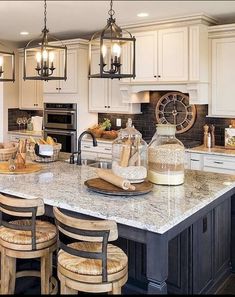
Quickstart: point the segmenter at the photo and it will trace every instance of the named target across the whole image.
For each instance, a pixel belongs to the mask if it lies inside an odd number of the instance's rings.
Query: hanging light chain
[[[46,0],[44,0],[44,26],[46,29],[47,21],[47,5]]]
[[[113,9],[113,0],[111,0],[110,3],[110,9],[108,13],[109,14],[112,19],[115,13],[115,11]]]

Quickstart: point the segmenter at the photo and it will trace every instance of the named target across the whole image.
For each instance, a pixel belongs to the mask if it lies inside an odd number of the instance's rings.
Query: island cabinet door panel
[[[219,205],[214,209],[214,219],[215,225],[214,223],[215,240],[214,249],[215,249],[214,253],[215,257],[214,262],[214,278],[215,280],[230,268],[230,247],[231,239],[230,241],[231,235],[231,203],[229,198]]]
[[[191,261],[192,259],[190,251],[191,235],[190,228],[185,230],[181,234],[177,236],[169,242],[169,255],[168,270],[168,274],[167,285],[169,294],[192,294],[191,287],[191,281],[190,277],[191,273],[191,266],[192,268]]]
[[[207,290],[212,283],[213,279],[213,241],[212,218],[212,212],[210,212],[193,224],[192,229],[193,227],[193,248],[192,246],[193,252],[193,278],[192,282],[193,290],[192,294],[201,294],[207,291]]]

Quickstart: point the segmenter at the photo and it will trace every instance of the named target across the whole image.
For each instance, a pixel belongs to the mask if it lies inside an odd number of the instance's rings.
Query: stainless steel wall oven
[[[66,103],[60,104],[62,103],[44,103],[44,137],[50,136],[56,139],[60,143],[62,144],[62,152],[69,152],[67,153],[75,152],[77,148],[77,104]]]

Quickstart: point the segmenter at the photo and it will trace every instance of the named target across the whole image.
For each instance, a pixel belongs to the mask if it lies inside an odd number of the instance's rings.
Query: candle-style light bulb
[[[36,54],[37,68],[40,68],[41,58],[41,54],[42,53],[38,52]]]
[[[49,58],[50,68],[54,68],[53,62],[54,60],[55,55],[54,52],[49,52]]]
[[[107,54],[107,49],[106,45],[103,44],[102,47],[102,51],[101,49],[102,53],[103,58],[105,58]]]
[[[54,62],[55,55],[54,52],[49,52],[49,62],[52,63]]]
[[[48,51],[47,50],[43,50],[42,57],[43,55],[43,60],[46,61],[47,61],[48,57]]]
[[[121,52],[121,46],[119,44],[115,43],[114,43],[112,47],[112,52],[115,57],[120,58]]]
[[[3,71],[3,56],[0,56],[0,77],[2,75]]]

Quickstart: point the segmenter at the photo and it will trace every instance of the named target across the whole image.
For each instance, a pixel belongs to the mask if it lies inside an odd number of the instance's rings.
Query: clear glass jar
[[[116,140],[113,142],[112,149],[112,171],[117,175],[129,180],[132,183],[139,183],[144,181],[147,177],[147,143],[143,140],[140,132],[136,130],[132,124],[132,120],[129,118],[125,129],[121,129]]]
[[[148,147],[148,177],[149,181],[155,184],[164,185],[179,185],[184,183],[184,171],[185,149],[183,144],[175,137],[176,127],[175,125],[161,124],[157,124],[157,130],[153,138]]]

